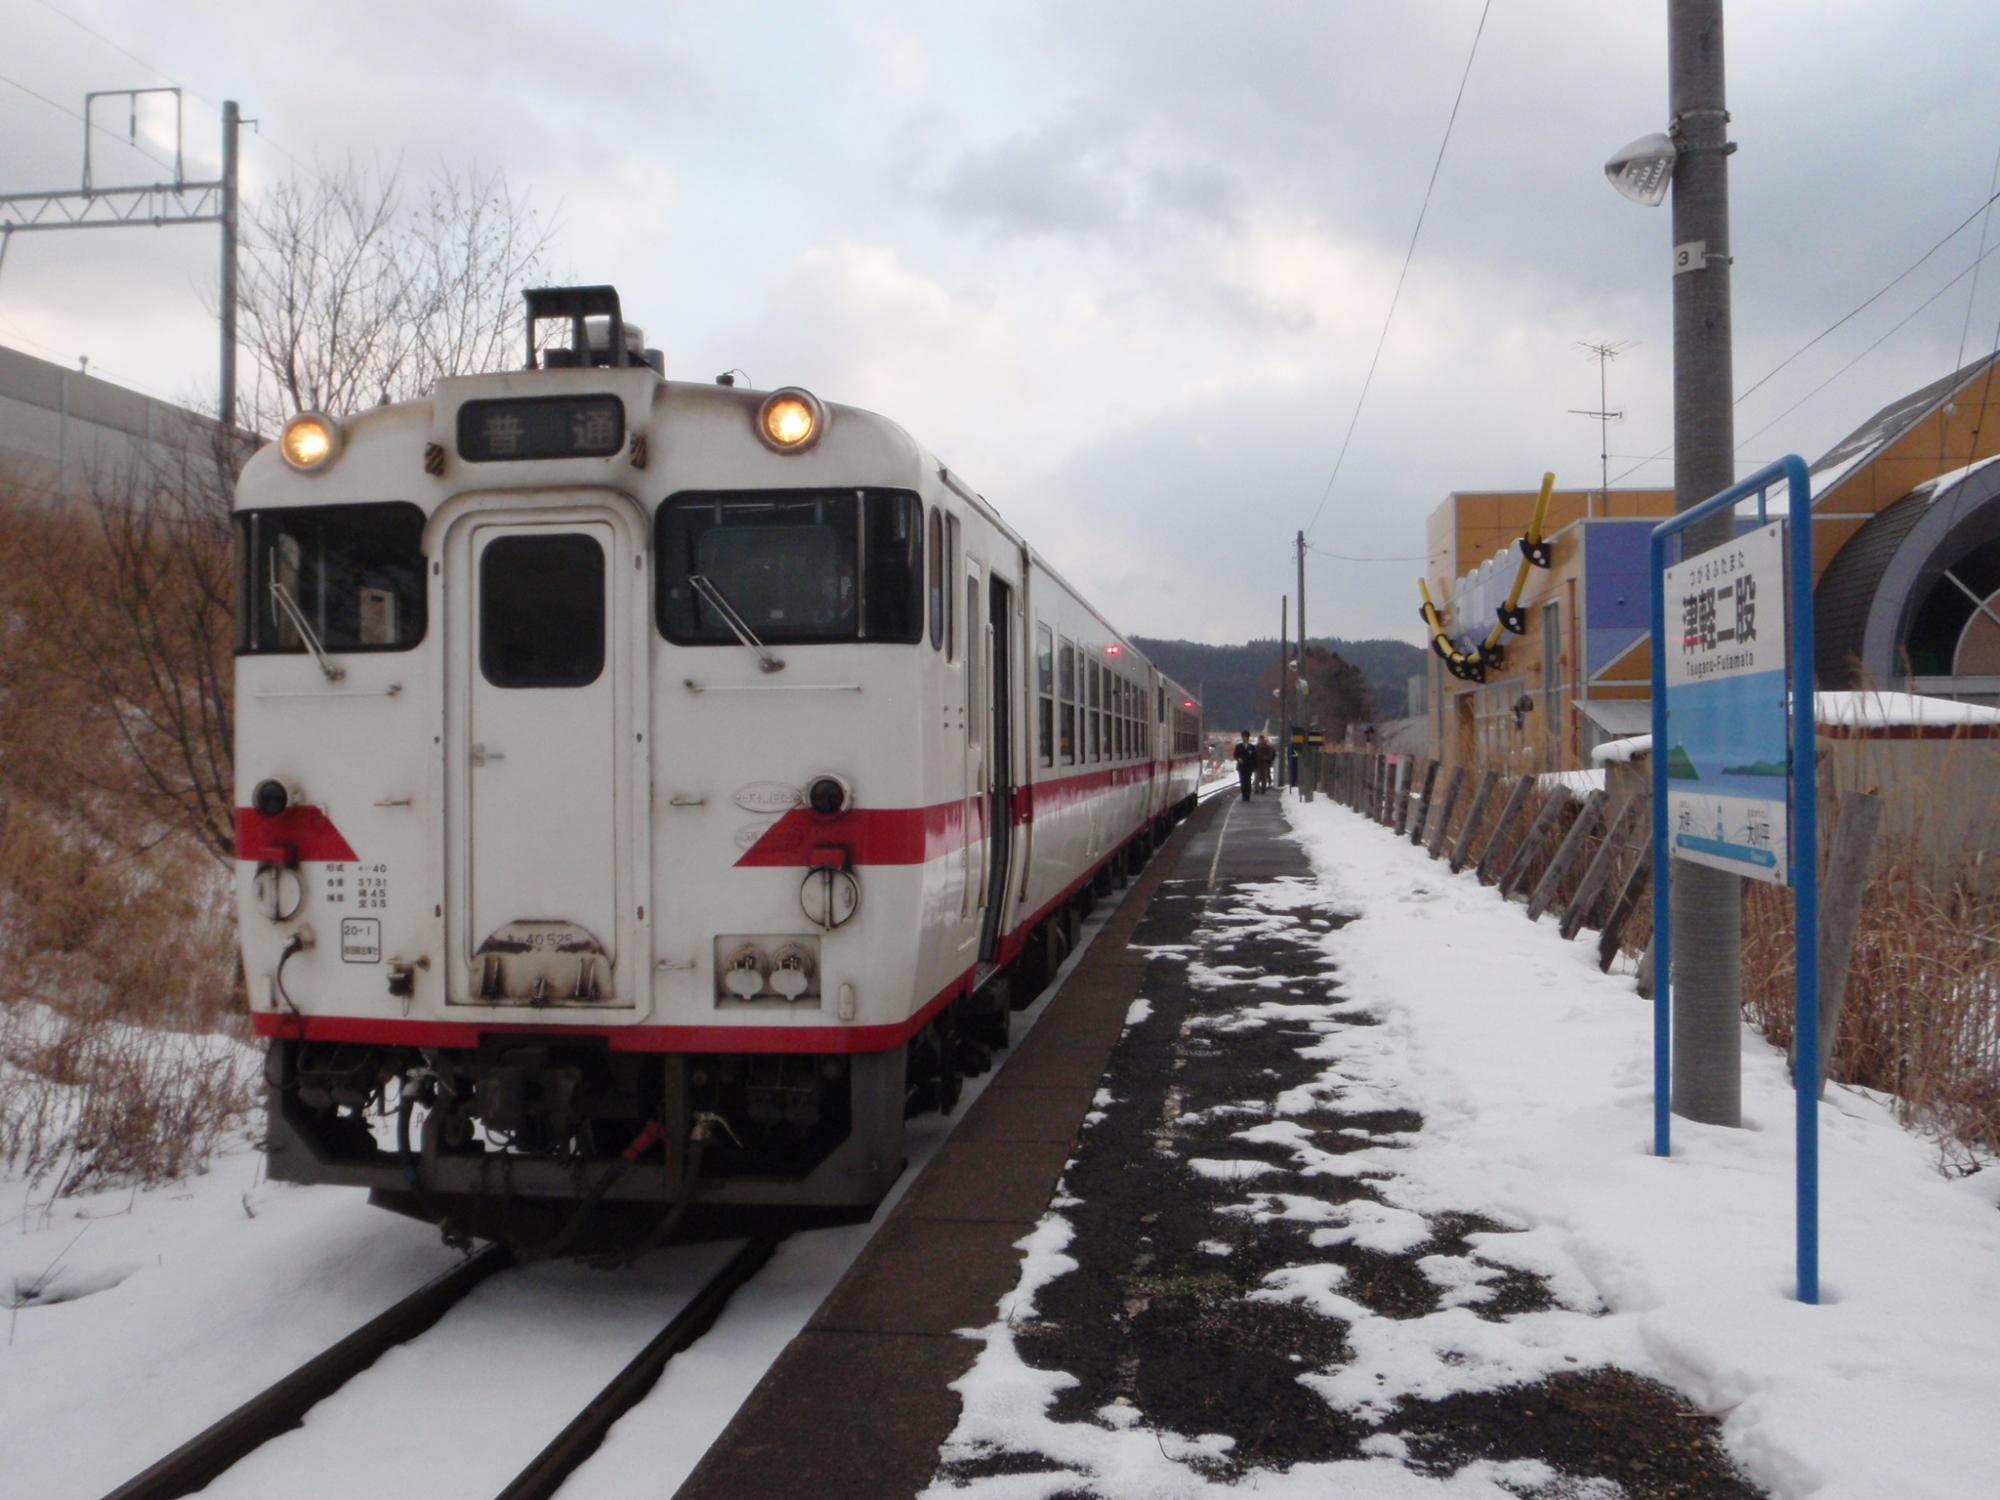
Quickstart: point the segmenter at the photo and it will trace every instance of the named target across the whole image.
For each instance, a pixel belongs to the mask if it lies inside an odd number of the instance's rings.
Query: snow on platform
[[[1991,1490],[1991,1422],[2000,1402],[2000,1168],[1960,1180],[1941,1176],[1936,1148],[1899,1126],[1881,1100],[1834,1084],[1820,1109],[1823,1304],[1805,1307],[1793,1298],[1793,1100],[1783,1055],[1746,1027],[1742,1037],[1744,1130],[1674,1122],[1675,1156],[1651,1156],[1651,1010],[1624,977],[1599,975],[1589,946],[1571,944],[1355,813],[1330,803],[1287,804],[1328,897],[1362,916],[1321,940],[1354,992],[1383,995],[1381,1032],[1398,1055],[1378,1061],[1432,1127],[1405,1145],[1403,1207],[1422,1209],[1426,1195],[1482,1207],[1496,1219],[1535,1226],[1607,1308],[1607,1339],[1628,1335],[1662,1377],[1721,1418],[1731,1455],[1779,1500],[1950,1500]]]

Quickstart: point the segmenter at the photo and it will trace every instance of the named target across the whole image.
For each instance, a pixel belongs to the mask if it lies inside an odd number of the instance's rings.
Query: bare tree
[[[247,403],[251,426],[269,432],[302,408],[336,414],[423,395],[440,378],[504,365],[522,328],[521,287],[547,273],[551,232],[499,172],[437,170],[413,203],[406,201],[400,169],[383,173],[351,163],[310,180],[288,179],[248,208],[239,278],[239,329],[256,368]]]
[[[78,694],[108,753],[76,756],[64,768],[115,845],[139,847],[178,829],[225,863],[234,853],[232,494],[241,463],[256,442],[301,408],[337,414],[425,394],[439,377],[500,367],[521,330],[520,286],[547,272],[549,233],[499,173],[437,171],[416,203],[406,206],[398,173],[379,174],[351,165],[315,179],[286,181],[248,208],[240,278],[240,330],[254,365],[246,434],[208,427],[96,476],[82,502],[20,503],[33,565],[11,574],[0,604],[41,623],[37,668],[44,690]]]
[[[1319,729],[1338,739],[1345,736],[1351,724],[1371,722],[1375,718],[1372,690],[1361,670],[1332,650],[1316,645],[1309,647],[1295,674],[1305,682],[1301,717],[1310,719]],[[1275,695],[1279,685],[1278,667],[1270,667],[1260,677],[1260,696]]]

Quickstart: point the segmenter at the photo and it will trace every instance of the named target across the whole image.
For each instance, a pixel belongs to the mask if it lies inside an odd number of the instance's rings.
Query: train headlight
[[[833,816],[846,810],[851,805],[851,792],[847,784],[838,776],[824,775],[812,779],[807,790],[807,799],[812,811],[823,816]]]
[[[337,455],[340,444],[340,428],[331,419],[318,413],[304,412],[287,421],[279,440],[280,453],[289,466],[301,472],[314,472],[327,466]]]
[[[800,388],[785,388],[768,395],[758,409],[756,425],[759,438],[774,451],[787,453],[803,451],[815,443],[826,425],[826,413],[818,399]]]

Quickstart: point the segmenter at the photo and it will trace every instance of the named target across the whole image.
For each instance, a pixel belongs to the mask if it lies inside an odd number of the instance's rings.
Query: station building
[[[2000,706],[2000,463],[2000,359],[1989,355],[1884,407],[1811,465],[1817,668],[1821,690],[1868,688]],[[1519,772],[1587,769],[1592,749],[1610,740],[1651,731],[1648,535],[1673,509],[1672,490],[1556,490],[1543,529],[1551,548],[1549,568],[1531,568],[1519,602],[1526,633],[1503,635],[1504,659],[1479,682],[1456,680],[1435,653],[1428,662],[1426,733],[1429,752],[1443,761]],[[1449,637],[1463,648],[1486,639],[1514,581],[1538,495],[1525,491],[1455,491],[1428,517],[1426,582]]]

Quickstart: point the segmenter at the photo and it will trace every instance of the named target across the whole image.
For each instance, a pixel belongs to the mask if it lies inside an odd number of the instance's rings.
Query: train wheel
[[[1014,1007],[1009,1003],[1012,986],[1008,977],[1003,975],[992,980],[971,998],[965,1030],[969,1038],[983,1049],[1004,1050],[1011,1045],[1011,1021]]]

